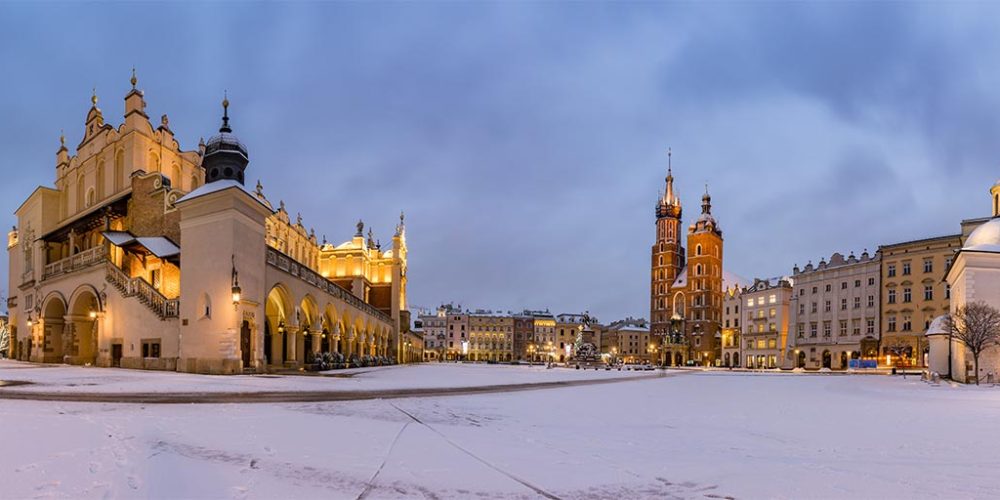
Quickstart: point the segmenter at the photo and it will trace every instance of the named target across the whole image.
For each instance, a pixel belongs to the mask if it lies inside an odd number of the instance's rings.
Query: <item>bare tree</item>
[[[953,338],[961,342],[972,352],[976,377],[976,384],[979,385],[979,363],[980,355],[988,348],[1000,343],[1000,311],[984,302],[971,302],[961,306],[946,318],[945,326]]]
[[[896,361],[896,365],[898,366],[900,361],[910,350],[910,344],[904,339],[900,337],[893,337],[887,341],[886,350]],[[903,371],[904,380],[907,372]]]

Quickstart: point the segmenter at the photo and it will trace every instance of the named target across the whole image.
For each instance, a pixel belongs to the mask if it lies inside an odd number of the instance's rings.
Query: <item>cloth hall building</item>
[[[414,358],[405,352],[409,323],[406,299],[407,246],[402,214],[387,249],[383,249],[359,221],[354,237],[339,245],[320,242],[299,216],[291,218],[283,202],[273,205],[258,182],[254,191],[243,186],[250,154],[230,128],[227,100],[219,133],[193,151],[181,150],[165,114],[155,128],[146,114],[146,101],[133,75],[124,103],[124,121],[116,127],[106,123],[95,94],[85,120],[83,137],[71,155],[63,137],[56,155],[54,186],[40,186],[16,209],[17,225],[9,234],[9,308],[12,333],[9,356],[21,360],[208,373],[236,373],[300,367],[318,352],[340,353],[348,360],[387,362]]]

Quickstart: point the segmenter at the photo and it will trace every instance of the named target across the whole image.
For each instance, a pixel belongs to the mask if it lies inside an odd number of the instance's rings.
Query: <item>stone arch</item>
[[[307,328],[313,330],[317,328],[321,317],[319,307],[316,300],[312,295],[307,293],[302,299],[299,304],[299,310],[300,314],[299,321],[299,326],[303,329]]]
[[[59,292],[51,292],[43,299],[41,310],[41,340],[38,344],[40,352],[36,359],[42,362],[62,362],[64,354],[64,335],[65,319],[67,311],[67,302],[64,296]]]
[[[285,328],[288,323],[289,317],[294,311],[291,299],[291,294],[287,286],[281,283],[277,283],[271,287],[268,293],[265,305],[265,317],[264,326],[265,332],[264,353],[268,363],[276,365],[284,363],[288,350],[288,342],[285,332]]]
[[[673,297],[673,305],[672,309],[675,314],[683,318],[685,314],[685,298],[683,292],[676,292]]]
[[[72,294],[70,299],[64,338],[67,342],[65,349],[68,362],[74,364],[92,364],[96,362],[98,351],[97,347],[99,332],[98,318],[103,310],[100,293],[93,285],[86,284],[78,287]]]

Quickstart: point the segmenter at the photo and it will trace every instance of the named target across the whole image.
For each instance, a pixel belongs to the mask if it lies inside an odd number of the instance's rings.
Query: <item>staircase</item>
[[[125,297],[135,297],[162,320],[179,317],[179,299],[167,299],[150,284],[140,277],[130,277],[110,261],[106,263],[106,280],[114,286]]]

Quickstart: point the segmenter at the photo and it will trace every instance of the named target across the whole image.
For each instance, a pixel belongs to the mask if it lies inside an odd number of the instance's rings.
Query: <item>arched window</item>
[[[702,256],[702,248],[701,244],[698,244],[696,247],[696,255],[700,256],[701,254]]]
[[[94,205],[96,201],[96,196],[94,188],[87,189],[86,203],[86,207],[90,207]]]
[[[701,275],[703,269],[701,264],[697,264],[696,267],[695,275]]]
[[[182,184],[181,171],[180,166],[175,163],[171,167],[171,176],[170,178],[172,187],[176,189],[182,189]]]
[[[118,150],[115,156],[114,165],[114,189],[116,193],[124,187],[125,181],[124,158],[124,150]]]
[[[148,167],[150,172],[159,172],[160,170],[159,157],[154,153],[150,153],[149,158],[149,162]]]
[[[105,165],[105,162],[101,159],[98,163],[96,177],[96,196],[99,200],[104,198]]]
[[[207,293],[204,293],[201,298],[199,302],[199,306],[198,313],[200,318],[211,318],[211,302],[210,298]]]
[[[76,210],[79,211],[83,210],[85,206],[84,189],[84,178],[82,174],[77,177],[76,188]]]

